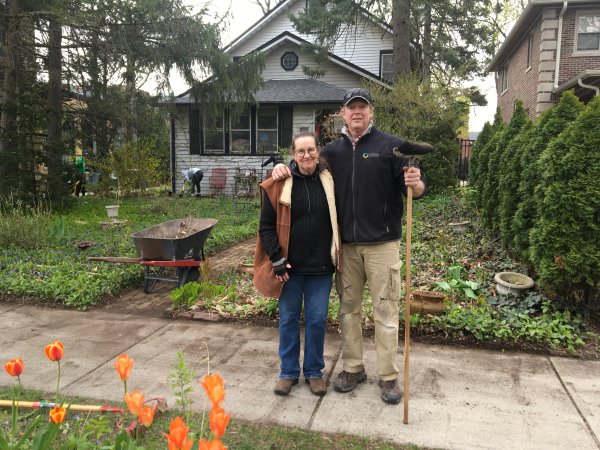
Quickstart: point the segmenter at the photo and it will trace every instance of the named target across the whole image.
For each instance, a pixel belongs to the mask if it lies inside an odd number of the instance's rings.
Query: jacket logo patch
[[[381,155],[378,153],[374,153],[364,152],[363,151],[362,156],[364,159],[378,157]]]

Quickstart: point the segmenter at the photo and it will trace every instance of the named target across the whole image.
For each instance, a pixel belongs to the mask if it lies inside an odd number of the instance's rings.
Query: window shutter
[[[189,130],[190,154],[201,154],[200,143],[200,113],[199,109],[190,107],[189,116]]]
[[[279,108],[279,141],[278,143],[279,147],[288,148],[290,147],[292,142],[293,122],[293,107],[289,105],[280,105]]]

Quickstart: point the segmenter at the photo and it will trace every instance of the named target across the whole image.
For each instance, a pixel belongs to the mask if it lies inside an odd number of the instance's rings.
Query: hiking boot
[[[311,378],[305,379],[306,383],[309,384],[310,389],[313,394],[318,396],[322,396],[326,394],[327,390],[327,386],[325,382],[322,377],[318,377],[320,378]]]
[[[283,396],[288,395],[291,390],[292,386],[298,384],[298,379],[280,378],[277,382],[274,389],[275,394]]]
[[[381,389],[381,397],[384,402],[391,404],[398,404],[402,397],[402,393],[396,379],[392,380],[386,380],[388,381],[379,380],[379,386]]]
[[[366,380],[367,379],[367,375],[363,367],[360,372],[356,373],[351,373],[346,371],[342,371],[338,376],[334,382],[334,390],[338,392],[346,393],[351,391],[355,388],[357,384]]]

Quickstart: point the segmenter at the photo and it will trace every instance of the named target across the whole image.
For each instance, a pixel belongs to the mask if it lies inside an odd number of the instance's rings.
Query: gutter
[[[595,91],[595,96],[600,96],[600,89],[599,87],[590,85],[583,83],[581,78],[579,78],[578,81],[579,86],[590,89]]]
[[[554,84],[554,89],[558,88],[559,84],[559,73],[561,50],[562,33],[563,21],[563,17],[568,5],[568,0],[565,0],[561,11],[559,15],[558,32],[557,40],[556,59],[555,67]]]

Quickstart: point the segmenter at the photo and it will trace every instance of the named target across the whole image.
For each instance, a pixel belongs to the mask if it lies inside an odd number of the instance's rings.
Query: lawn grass
[[[223,443],[232,450],[309,449],[364,450],[390,450],[394,449],[417,450],[422,447],[412,445],[398,445],[379,440],[340,434],[317,433],[289,427],[264,423],[253,423],[232,418],[223,439]],[[119,416],[115,414],[83,413],[69,412],[65,421],[61,426],[62,432],[52,448],[100,448],[111,445],[118,433],[115,423]],[[168,432],[171,420],[182,413],[176,410],[170,410],[156,417],[151,427],[145,430],[137,440],[138,445],[146,449],[166,449],[166,440],[161,433]],[[207,415],[194,412],[186,423],[192,432],[198,433],[201,428],[205,430],[204,438],[208,437]],[[49,410],[28,410],[20,409],[19,430],[24,431],[35,419],[39,415],[47,415]],[[48,394],[39,391],[24,389],[21,398],[30,401],[50,400]],[[10,408],[1,408],[0,413],[0,427],[5,434],[10,431]],[[95,405],[102,403],[92,399],[79,397],[63,396],[64,405],[69,403]],[[12,399],[12,387],[0,387],[0,399]],[[76,441],[79,445],[69,447],[68,443]],[[89,447],[84,446],[83,441],[90,443]],[[203,428],[202,423],[203,418],[205,423]]]

